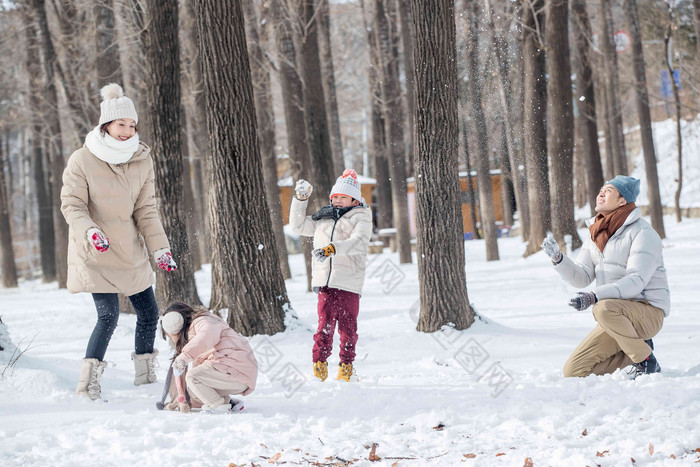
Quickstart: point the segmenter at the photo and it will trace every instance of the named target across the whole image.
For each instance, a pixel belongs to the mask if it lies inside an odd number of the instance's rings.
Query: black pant
[[[117,326],[119,315],[119,302],[117,293],[93,293],[92,295],[97,309],[98,319],[87,346],[85,358],[95,358],[102,362],[113,333]],[[141,354],[152,353],[158,321],[158,309],[152,287],[129,297],[136,312],[137,318],[135,334],[135,354]]]

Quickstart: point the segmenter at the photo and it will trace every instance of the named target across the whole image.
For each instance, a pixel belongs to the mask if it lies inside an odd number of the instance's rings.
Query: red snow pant
[[[329,287],[321,287],[318,294],[318,306],[317,311],[319,320],[317,332],[314,336],[313,362],[326,361],[331,354],[336,321],[338,325],[338,330],[340,337],[340,362],[346,364],[351,364],[355,357],[355,345],[358,339],[357,330],[357,319],[359,311],[359,294]]]

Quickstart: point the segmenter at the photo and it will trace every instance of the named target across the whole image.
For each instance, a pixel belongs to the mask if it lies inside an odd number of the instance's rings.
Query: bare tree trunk
[[[675,210],[677,222],[681,222],[680,198],[683,180],[682,161],[682,148],[681,119],[682,119],[680,97],[678,87],[674,78],[672,66],[670,60],[669,45],[672,35],[672,31],[674,24],[674,14],[672,5],[668,5],[668,10],[669,18],[667,27],[664,38],[664,48],[666,60],[665,64],[667,69],[673,92],[676,114],[676,129],[677,143],[678,165],[678,185],[674,197]]]
[[[18,287],[18,283],[13,246],[10,217],[11,213],[9,198],[11,185],[5,175],[5,158],[7,157],[9,168],[9,153],[5,156],[2,144],[0,144],[0,258],[0,268],[2,272],[2,284],[4,288]]]
[[[619,80],[617,59],[614,42],[614,28],[611,8],[613,3],[605,1],[601,3],[600,18],[600,41],[603,54],[606,86],[606,99],[608,107],[607,113],[611,123],[611,134],[605,136],[611,138],[613,152],[612,156],[614,176],[619,174],[624,175],[628,174],[622,115],[622,110],[619,98]]]
[[[547,148],[551,163],[549,167],[552,186],[551,199],[552,227],[553,233],[563,251],[567,251],[564,238],[567,234],[572,236],[572,249],[577,249],[583,244],[577,233],[574,217],[573,170],[574,142],[574,122],[572,106],[571,68],[569,56],[568,0],[546,0],[546,22],[545,27],[547,56],[549,76],[547,83],[548,101],[551,107],[552,119]]]
[[[527,195],[523,188],[522,177],[518,168],[517,156],[515,146],[515,133],[511,117],[514,111],[513,105],[511,101],[511,92],[510,67],[506,56],[507,52],[507,45],[504,33],[498,34],[493,19],[496,15],[490,0],[486,0],[485,4],[487,9],[486,21],[490,34],[499,74],[498,88],[501,107],[502,121],[502,141],[506,156],[501,168],[502,172],[501,181],[504,210],[504,224],[513,225],[513,217],[511,207],[511,195],[515,195],[516,205],[519,211],[521,224],[524,233],[529,226],[529,211],[522,208],[527,205],[526,201]],[[506,187],[512,186],[512,191]]]
[[[413,22],[415,37],[414,59],[416,66],[416,157],[415,161],[416,185],[416,211],[419,283],[420,295],[420,314],[417,329],[422,332],[434,332],[449,324],[458,329],[469,328],[474,320],[474,313],[469,303],[466,284],[457,151],[459,138],[458,117],[458,93],[454,5],[453,0],[412,0]],[[434,201],[441,200],[441,210],[434,209]],[[418,64],[431,63],[429,67]]]
[[[153,137],[152,150],[156,180],[156,195],[160,201],[158,207],[161,220],[170,241],[172,253],[178,264],[178,270],[169,272],[157,270],[157,280],[156,295],[161,306],[166,306],[173,301],[179,300],[193,305],[201,303],[198,296],[190,253],[183,196],[183,163],[181,150],[180,96],[179,48],[178,33],[178,0],[147,0],[148,27],[142,34],[147,66],[148,88],[148,109]]]
[[[487,261],[499,260],[499,256],[490,170],[487,128],[486,120],[483,109],[481,73],[478,60],[479,46],[479,31],[478,31],[480,3],[475,0],[465,2],[465,13],[469,16],[468,51],[467,63],[469,78],[467,89],[469,109],[474,122],[476,137],[476,144],[469,148],[469,152],[475,155],[477,178],[477,188],[479,195],[480,224],[485,241]]]
[[[121,71],[120,60],[116,38],[116,34],[114,12],[114,0],[96,0],[93,5],[93,11],[96,27],[96,52],[97,88],[100,89],[107,84],[114,82],[119,83],[123,83],[123,79]]]
[[[289,8],[285,0],[274,0],[270,8],[272,14],[276,32],[275,41],[279,58],[278,63],[278,77],[281,88],[286,127],[288,149],[290,157],[293,180],[306,179],[315,184],[311,170],[310,154],[303,108],[303,85],[297,69],[297,56]],[[305,262],[305,268],[307,276],[307,291],[311,291],[312,270],[310,253],[312,248],[309,239],[301,237],[302,246]],[[315,208],[319,208],[323,195],[310,198],[310,203]]]
[[[272,104],[270,76],[266,65],[261,36],[258,30],[260,23],[254,2],[243,2],[244,15],[246,19],[246,27],[251,68],[251,73],[254,85],[254,96],[260,148],[263,166],[263,175],[265,183],[265,189],[269,207],[268,211],[274,231],[280,266],[284,280],[291,277],[283,228],[282,211],[277,180],[277,165],[274,114]]]
[[[397,239],[400,264],[412,263],[407,193],[406,172],[405,166],[406,160],[404,140],[404,119],[398,67],[398,52],[392,44],[392,26],[396,27],[396,23],[390,24],[388,13],[385,9],[384,0],[375,0],[375,36],[381,67],[381,81],[382,99],[384,111],[385,133],[388,137],[388,146],[391,152],[389,170],[392,198],[393,225],[397,231]]]
[[[66,288],[67,274],[68,226],[60,210],[61,202],[60,195],[62,184],[62,174],[65,167],[64,153],[61,133],[60,118],[58,111],[58,98],[55,83],[54,67],[56,66],[57,58],[49,32],[44,0],[31,0],[37,16],[40,41],[43,57],[44,70],[46,78],[46,88],[42,91],[47,110],[45,122],[49,133],[47,145],[51,161],[50,178],[52,197],[54,205],[53,214],[56,252],[56,272],[59,288]]]
[[[323,89],[318,42],[318,19],[315,14],[315,0],[301,0],[300,10],[305,33],[301,39],[300,66],[303,85],[304,83],[303,104],[307,134],[307,138],[311,160],[311,170],[318,196],[328,196],[335,180],[333,173],[333,162]]]
[[[92,130],[99,117],[99,103],[96,98],[96,93],[92,87],[94,82],[94,68],[85,65],[93,63],[88,60],[75,60],[83,54],[81,41],[83,40],[79,33],[88,16],[86,12],[81,10],[74,0],[52,0],[61,33],[58,41],[60,53],[53,65],[57,80],[63,89],[76,131],[72,136],[73,141],[65,141],[66,146],[82,145],[88,132]]]
[[[547,106],[547,96],[545,72],[545,53],[541,35],[544,27],[544,0],[529,0],[523,8],[523,41],[524,79],[523,83],[524,103],[524,149],[526,156],[526,165],[530,219],[530,231],[525,256],[538,252],[546,234],[551,227],[550,196],[546,140],[547,130],[546,110]]]
[[[388,157],[389,153],[384,115],[382,111],[382,95],[379,71],[381,67],[376,37],[377,33],[373,20],[375,7],[375,2],[367,3],[361,0],[365,25],[369,47],[370,66],[368,71],[369,81],[371,115],[372,133],[372,147],[375,169],[377,208],[375,210],[377,221],[377,228],[382,229],[391,227],[393,223],[393,212]]]
[[[212,2],[205,0],[194,0],[207,107],[207,121],[211,136],[210,212],[213,253],[212,270],[212,287],[220,289],[219,296],[226,300],[209,305],[215,309],[229,308],[228,323],[243,335],[270,334],[284,331],[285,310],[290,307],[284,281],[278,265],[278,256],[269,216],[254,215],[266,211],[267,207],[257,133],[252,82],[246,44],[243,13],[239,2]]]
[[[663,209],[661,203],[657,166],[649,105],[642,41],[637,11],[636,0],[624,0],[624,8],[631,37],[634,71],[634,84],[644,159],[647,182],[647,194],[649,205],[649,212],[652,226],[661,238],[665,238],[665,231],[663,221]]]
[[[193,9],[192,0],[184,0],[185,12],[184,19],[186,26],[181,37],[185,39],[182,44],[187,60],[181,64],[181,69],[186,71],[185,75],[187,79],[189,91],[187,111],[187,129],[191,142],[189,149],[190,163],[192,174],[192,189],[198,223],[196,234],[198,242],[200,259],[202,263],[210,262],[209,236],[206,232],[206,227],[209,223],[207,204],[208,188],[205,182],[209,157],[209,139],[206,122],[206,107],[198,46],[198,33],[193,21],[195,15]]]
[[[591,28],[589,18],[587,13],[585,0],[572,0],[571,10],[577,56],[576,65],[576,90],[579,95],[576,100],[579,112],[580,134],[583,149],[586,173],[586,195],[592,215],[595,215],[596,197],[604,183],[598,138],[595,93],[590,55],[591,51],[589,43],[591,39]]]
[[[333,173],[342,173],[345,167],[336,91],[332,53],[330,27],[330,15],[329,0],[320,0],[318,15],[319,23],[319,45],[324,94],[326,98],[325,100],[333,162]]]
[[[39,244],[43,282],[53,282],[56,278],[56,258],[55,237],[53,221],[53,203],[51,197],[51,188],[45,173],[45,163],[50,164],[42,144],[42,136],[44,118],[41,118],[43,111],[39,94],[42,87],[41,78],[41,64],[36,26],[30,17],[29,12],[25,10],[22,15],[26,33],[27,47],[26,67],[28,75],[30,89],[35,91],[29,93],[28,97],[30,112],[38,118],[33,119],[31,137],[33,166],[33,178],[36,190],[38,210],[39,238]]]
[[[411,3],[403,0],[395,0],[398,6],[401,28],[401,37],[403,48],[403,53],[405,77],[405,85],[406,89],[405,93],[407,114],[407,124],[405,133],[406,139],[406,152],[407,158],[406,171],[406,175],[410,177],[413,173],[414,134],[415,126],[414,116],[416,111],[415,106],[415,67],[413,57],[414,39],[412,19]]]

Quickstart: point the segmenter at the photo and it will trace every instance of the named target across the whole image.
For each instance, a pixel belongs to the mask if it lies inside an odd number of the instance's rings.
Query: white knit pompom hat
[[[182,329],[184,322],[184,318],[180,313],[176,312],[167,312],[161,319],[161,326],[163,330],[167,333],[172,335],[179,334]]]
[[[133,101],[124,95],[124,92],[121,86],[115,83],[110,83],[102,88],[100,92],[102,99],[100,106],[101,112],[98,126],[118,119],[131,118],[138,124],[138,116]]]
[[[351,169],[345,169],[343,173],[336,181],[331,191],[329,198],[331,199],[336,195],[346,195],[358,201],[362,202],[361,185],[358,179],[358,176],[355,170]]]

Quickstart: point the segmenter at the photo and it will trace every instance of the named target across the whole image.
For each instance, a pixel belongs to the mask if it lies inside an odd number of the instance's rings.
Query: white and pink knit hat
[[[345,169],[343,173],[336,181],[331,190],[329,198],[331,199],[336,195],[346,195],[358,201],[362,202],[361,185],[358,180],[358,176],[355,170],[351,169]]]

